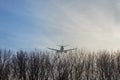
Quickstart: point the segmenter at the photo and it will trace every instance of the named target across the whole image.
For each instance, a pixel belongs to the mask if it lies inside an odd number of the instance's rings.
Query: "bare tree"
[[[17,53],[15,57],[13,57],[13,70],[14,74],[13,72],[14,76],[15,76],[20,80],[26,80],[27,78],[27,62],[28,60],[27,53],[21,50],[18,52]]]
[[[39,73],[40,80],[48,80],[50,72],[51,66],[50,57],[49,59],[49,54],[42,53],[44,54],[40,55],[40,67],[39,65],[40,69],[40,75]]]
[[[116,72],[116,69],[115,60],[114,56],[110,54],[107,52],[103,52],[102,55],[101,53],[97,59],[97,66],[99,71],[100,77],[99,75],[99,80],[103,80],[104,79],[109,80],[113,80],[117,79],[114,77]]]
[[[39,76],[40,66],[39,68],[40,64],[40,60],[39,53],[32,52],[34,53],[30,54],[28,64],[28,72],[29,80],[39,80]]]
[[[0,50],[0,80],[9,80],[10,74],[10,65],[11,55],[11,51],[10,50],[8,51],[5,49],[4,51]]]
[[[50,55],[49,53],[40,51],[40,52],[35,51],[31,52],[26,52],[21,50],[11,55],[13,53],[9,50],[0,50],[0,80],[119,80],[120,78],[120,52],[111,52],[107,51],[93,52],[84,52],[84,51],[77,53],[73,54],[72,52],[67,54],[58,54]]]
[[[12,75],[12,79],[18,80],[19,78],[19,69],[17,61],[17,57],[18,56],[14,55],[12,57],[11,69]]]

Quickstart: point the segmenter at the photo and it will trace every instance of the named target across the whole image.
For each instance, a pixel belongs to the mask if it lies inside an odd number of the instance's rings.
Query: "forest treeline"
[[[120,80],[120,51],[112,52],[106,50],[94,52],[84,51],[72,52],[60,54],[47,52],[48,51],[34,51],[28,52],[21,50],[14,53],[12,51],[8,50],[0,50],[0,80]]]

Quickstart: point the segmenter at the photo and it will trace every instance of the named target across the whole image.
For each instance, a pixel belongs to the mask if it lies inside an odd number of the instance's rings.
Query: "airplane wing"
[[[64,50],[64,52],[65,52],[77,49],[75,48],[71,49]]]
[[[60,51],[58,49],[48,48],[48,49],[56,51]]]

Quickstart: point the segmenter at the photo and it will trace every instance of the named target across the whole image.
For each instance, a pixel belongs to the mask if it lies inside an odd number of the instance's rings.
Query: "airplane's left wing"
[[[48,48],[48,49],[56,51],[60,51],[58,49]]]

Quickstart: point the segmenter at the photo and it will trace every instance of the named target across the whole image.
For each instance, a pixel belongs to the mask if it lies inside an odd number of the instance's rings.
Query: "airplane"
[[[55,51],[57,52],[55,53],[67,53],[69,51],[75,50],[77,48],[69,49],[64,50],[64,47],[67,47],[69,45],[56,45],[60,47],[59,51],[58,49],[48,48],[49,49]]]

